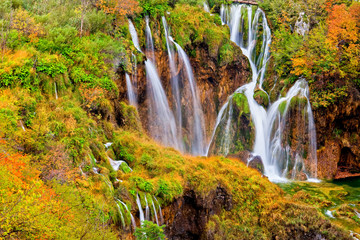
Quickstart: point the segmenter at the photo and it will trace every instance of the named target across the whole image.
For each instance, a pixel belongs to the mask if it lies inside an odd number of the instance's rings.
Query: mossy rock
[[[240,111],[240,115],[244,114],[248,114],[250,113],[250,109],[248,103],[247,97],[242,93],[235,93],[233,96],[233,100],[237,107]]]
[[[293,97],[290,101],[290,108],[292,109],[298,107],[303,108],[301,107],[305,107],[308,101],[306,97],[302,96],[297,96]]]
[[[269,98],[268,96],[264,91],[260,90],[256,90],[254,96],[254,98],[258,104],[262,105],[265,108],[267,108],[269,104]]]
[[[278,107],[278,109],[281,115],[283,115],[285,112],[287,106],[287,102],[285,101],[284,101],[280,103]]]

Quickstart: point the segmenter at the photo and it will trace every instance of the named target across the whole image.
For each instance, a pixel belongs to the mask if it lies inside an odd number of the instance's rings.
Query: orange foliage
[[[104,96],[104,91],[102,88],[98,87],[92,88],[87,88],[86,86],[82,86],[80,87],[80,91],[82,94],[84,103],[83,104],[88,110],[92,110],[94,108],[97,101],[98,100]]]
[[[328,38],[331,43],[335,46],[342,43],[353,43],[357,41],[359,36],[359,29],[357,25],[357,21],[356,16],[353,15],[354,11],[356,14],[356,10],[349,11],[346,5],[342,4],[343,5],[335,5],[332,9],[329,14],[328,23]]]
[[[132,15],[140,12],[141,8],[136,0],[100,0],[97,2],[97,6],[101,8],[105,12],[111,14],[115,14],[115,15],[120,17],[120,18],[124,17],[128,15]]]

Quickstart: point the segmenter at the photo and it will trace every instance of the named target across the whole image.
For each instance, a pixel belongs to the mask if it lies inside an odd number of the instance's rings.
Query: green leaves
[[[164,240],[165,238],[164,230],[165,226],[166,225],[160,226],[152,222],[148,221],[145,220],[140,228],[136,228],[134,235],[135,236],[137,240]]]

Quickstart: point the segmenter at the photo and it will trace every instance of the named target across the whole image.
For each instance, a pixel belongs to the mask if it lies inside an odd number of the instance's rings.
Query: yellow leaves
[[[139,5],[138,1],[134,0],[100,0],[97,2],[97,6],[101,8],[106,13],[110,14],[114,14],[122,18],[128,15],[132,15],[141,12],[141,8]]]
[[[25,10],[21,8],[20,8],[16,10],[12,24],[12,28],[17,30],[30,38],[31,41],[36,41],[36,38],[44,34],[44,32],[40,24],[35,22],[35,19],[31,17],[29,13]]]

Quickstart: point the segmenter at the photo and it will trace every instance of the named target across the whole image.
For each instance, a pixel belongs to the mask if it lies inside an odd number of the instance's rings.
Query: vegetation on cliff
[[[335,103],[348,95],[349,90],[352,88],[360,89],[360,85],[359,81],[360,77],[360,59],[359,55],[360,43],[360,20],[359,16],[360,6],[359,2],[355,1],[328,0],[316,1],[307,1],[283,0],[269,1],[265,0],[258,4],[265,10],[273,28],[273,35],[272,52],[274,68],[277,76],[282,80],[285,85],[292,83],[300,77],[305,77],[310,83],[313,106],[316,108],[325,107]]]
[[[173,149],[160,146],[149,138],[141,127],[138,116],[134,108],[118,101],[119,88],[116,83],[119,69],[131,72],[130,61],[131,52],[137,52],[130,39],[126,17],[132,17],[137,28],[142,29],[144,15],[150,15],[156,22],[160,22],[160,17],[171,10],[168,20],[173,30],[173,37],[191,54],[195,54],[194,47],[203,43],[220,65],[234,61],[234,46],[228,39],[228,29],[222,26],[219,17],[204,13],[198,6],[198,1],[131,0],[126,1],[101,0],[97,1],[63,1],[7,0],[0,2],[1,52],[0,75],[0,239],[111,239],[131,237],[131,219],[125,207],[138,217],[136,198],[139,193],[143,207],[145,195],[153,204],[152,196],[156,196],[164,209],[168,208],[171,213],[170,204],[190,190],[198,197],[205,197],[221,186],[232,199],[229,210],[222,209],[208,221],[203,237],[219,239],[258,239],[287,238],[294,235],[319,234],[329,239],[347,239],[347,233],[332,224],[321,215],[320,209],[309,207],[299,201],[287,199],[283,191],[260,174],[235,160],[218,157],[209,158],[184,156]],[[163,238],[163,229],[147,222],[134,233],[140,240],[144,232]],[[124,164],[116,172],[109,163],[109,157],[126,161],[129,167]],[[235,99],[245,115],[250,112],[241,96]],[[209,1],[211,8],[224,1]],[[346,67],[342,71],[347,74],[354,70]],[[122,200],[125,206],[118,206],[116,199]],[[145,43],[145,37],[140,35],[140,42]],[[113,143],[109,148],[103,145],[109,142]],[[136,57],[141,60],[143,56],[139,52]]]

